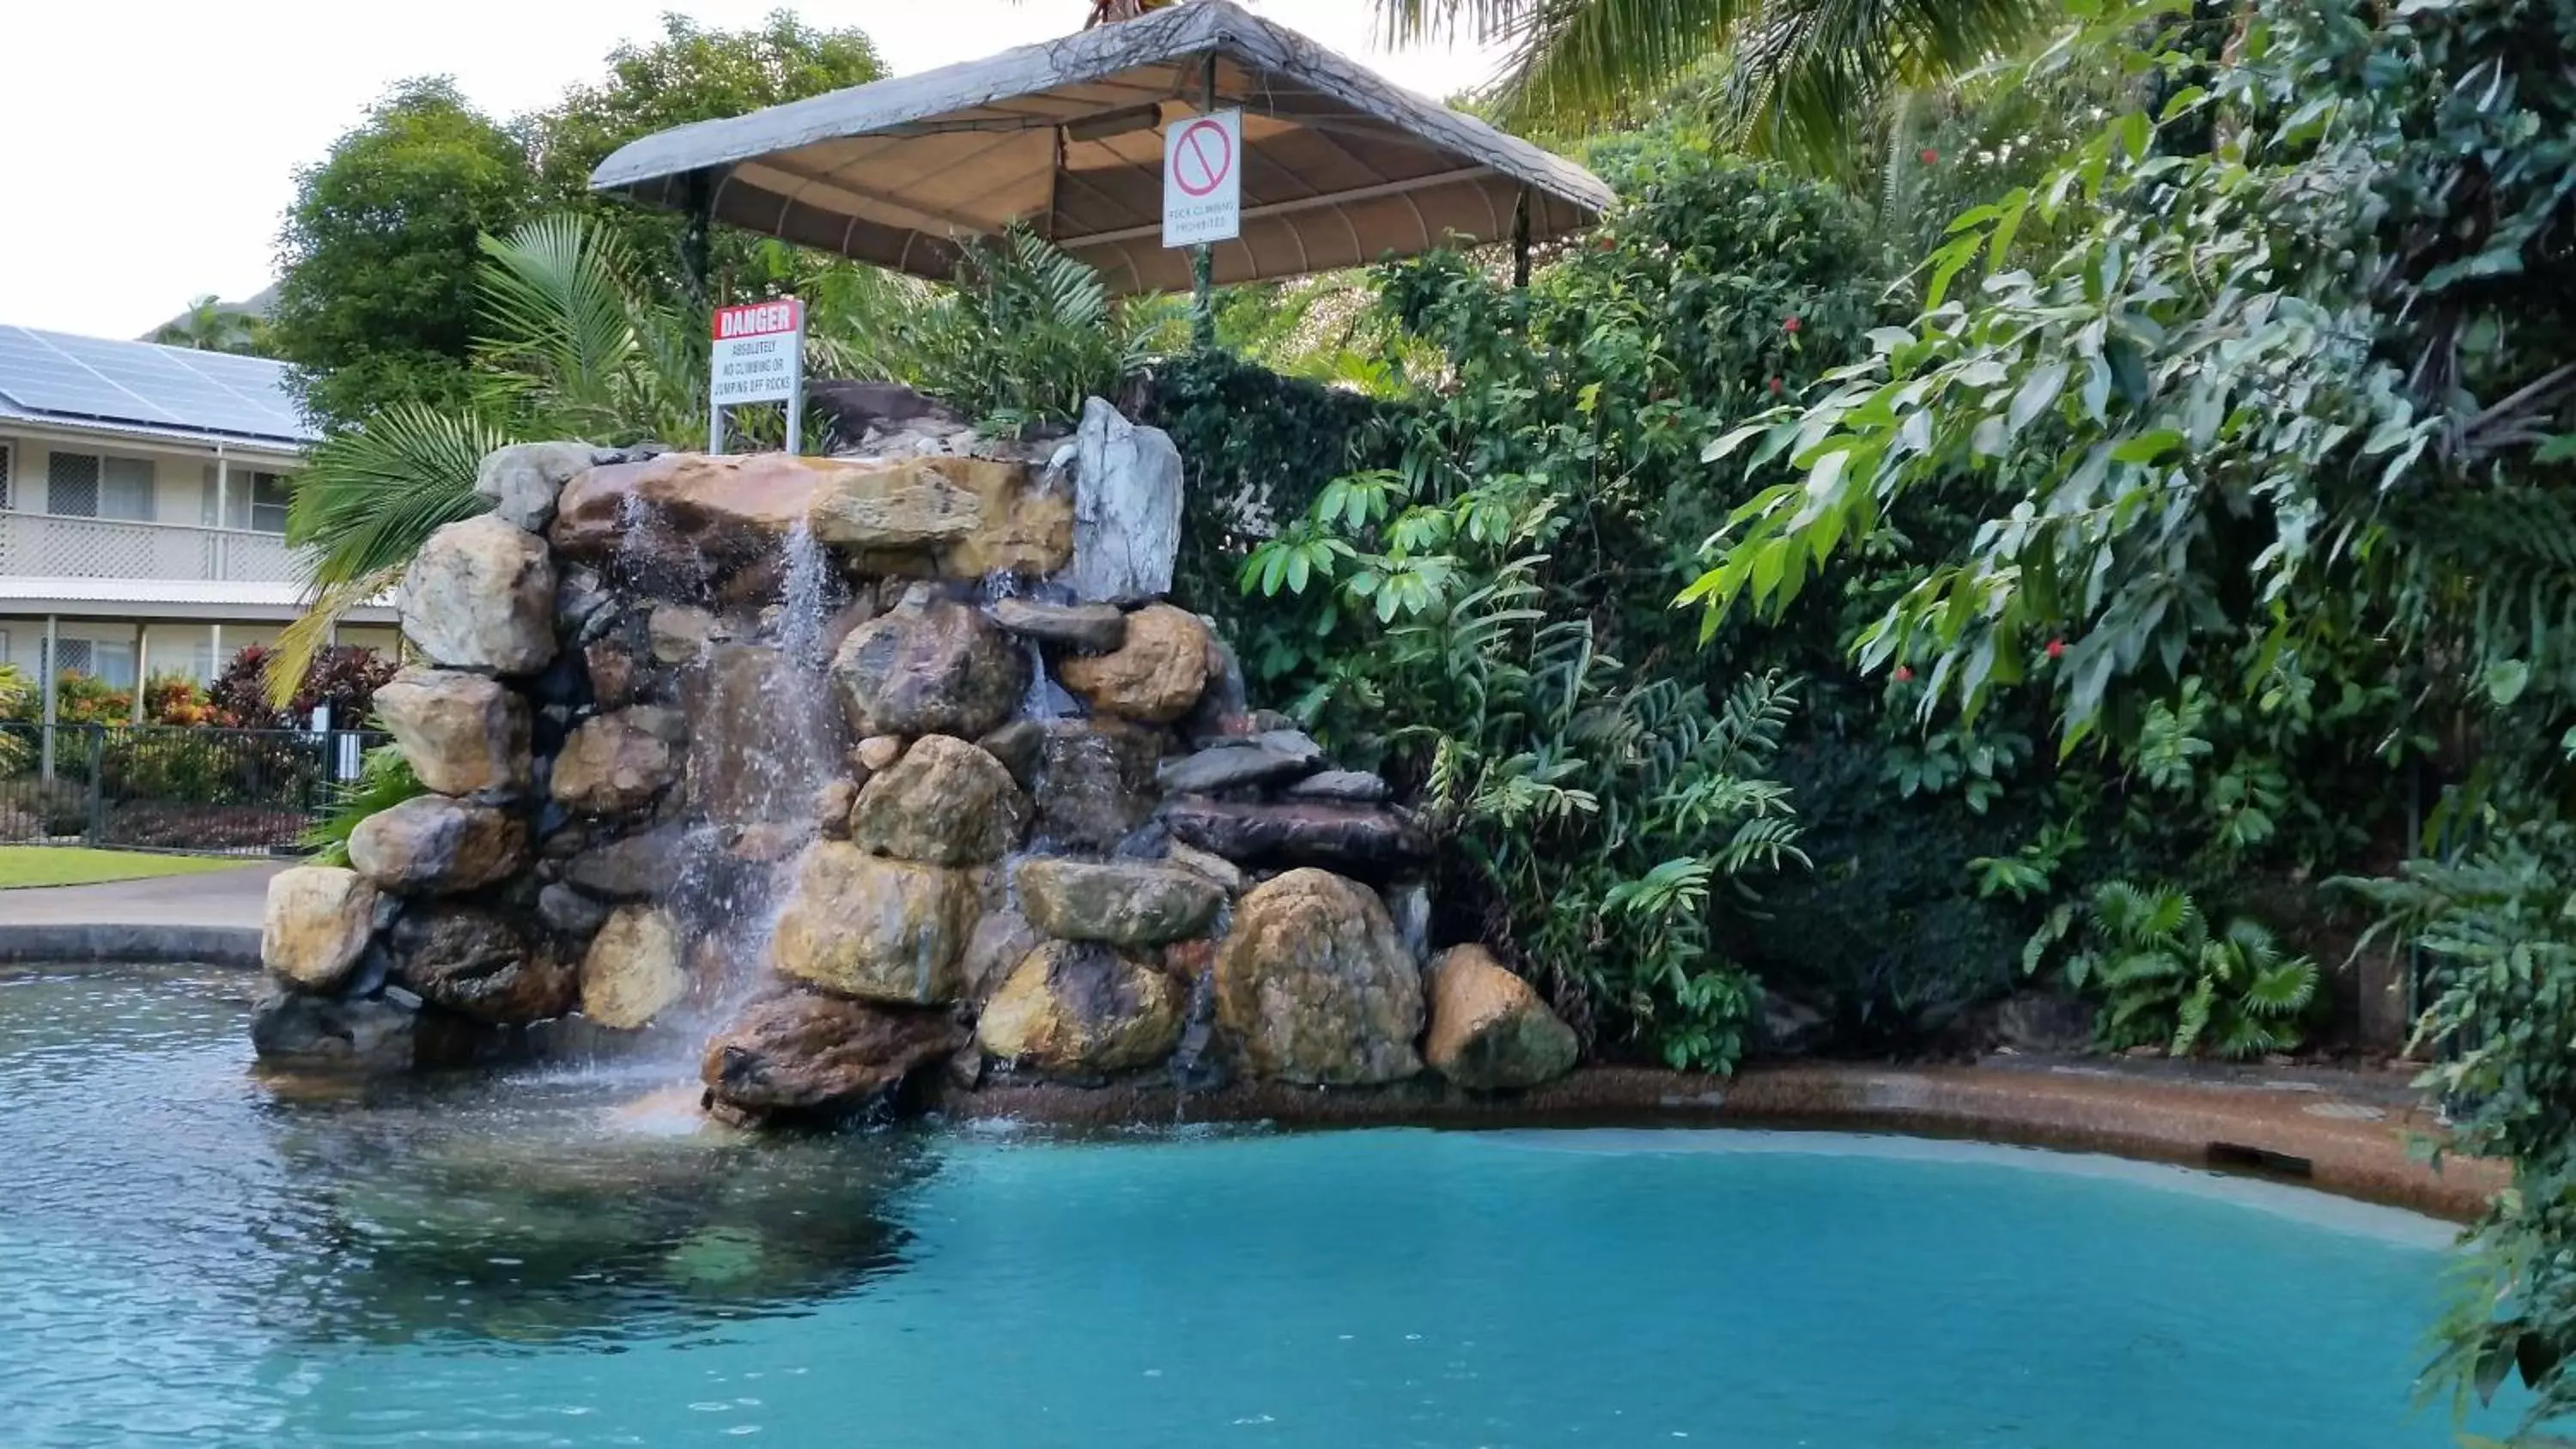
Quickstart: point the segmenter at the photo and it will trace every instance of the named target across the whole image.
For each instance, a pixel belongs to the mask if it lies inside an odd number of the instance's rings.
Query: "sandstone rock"
[[[944,1062],[970,1039],[966,1029],[945,1012],[889,1008],[808,992],[791,992],[754,1002],[709,1043],[700,1072],[714,1104],[754,1117],[827,1118],[852,1115],[882,1104],[915,1072]]]
[[[1126,604],[1157,598],[1170,591],[1179,538],[1183,483],[1182,459],[1167,435],[1157,429],[1136,427],[1102,399],[1087,399],[1074,443],[1075,493],[1071,567],[1065,578],[1084,601]]]
[[[689,854],[686,834],[678,825],[664,825],[584,850],[566,862],[564,881],[589,894],[614,901],[639,900],[666,890],[683,870]]]
[[[974,875],[962,870],[871,857],[853,843],[817,842],[800,854],[770,942],[769,962],[778,973],[845,995],[879,1001],[926,1004],[956,1001],[966,993],[959,962],[978,910]]]
[[[963,953],[960,967],[968,1000],[982,1001],[990,996],[1031,951],[1046,943],[1048,938],[1015,909],[1006,905],[988,910],[977,922]]]
[[[549,790],[553,799],[576,814],[617,815],[643,810],[678,776],[680,767],[679,743],[685,736],[683,717],[676,711],[653,706],[633,706],[591,718],[574,728],[554,762]]]
[[[1073,500],[1064,488],[1050,486],[1025,462],[956,456],[917,456],[833,461],[813,497],[810,526],[814,539],[841,552],[859,572],[877,574],[935,573],[953,579],[979,579],[998,572],[1042,577],[1063,568],[1072,555]]]
[[[1168,975],[1101,946],[1059,941],[1032,950],[1004,982],[979,1017],[976,1037],[988,1053],[1045,1075],[1089,1079],[1149,1066],[1168,1057],[1180,1038],[1182,995]]]
[[[1207,626],[1196,616],[1170,605],[1154,604],[1128,615],[1125,639],[1118,649],[1106,654],[1065,659],[1056,670],[1065,687],[1084,699],[1095,711],[1150,723],[1168,723],[1181,717],[1198,700],[1208,681]]]
[[[523,870],[529,863],[528,839],[523,823],[501,810],[436,794],[407,799],[362,820],[347,840],[350,863],[379,888],[407,895],[452,893],[486,886]]]
[[[804,816],[811,803],[811,782],[837,772],[844,745],[842,722],[819,675],[797,668],[779,649],[740,643],[713,643],[685,675],[681,696],[690,727],[686,766],[690,801],[702,816],[720,823],[777,822]]]
[[[861,790],[860,783],[845,776],[828,781],[816,792],[814,811],[817,831],[821,838],[832,840],[848,840],[850,835],[850,817]]]
[[[1089,653],[1113,651],[1125,640],[1126,616],[1118,607],[1108,604],[1051,604],[1014,597],[999,599],[988,605],[986,610],[999,626],[1018,636]]]
[[[694,606],[664,604],[654,607],[647,616],[646,635],[652,657],[662,664],[683,664],[698,658],[712,643],[731,638],[731,631],[712,611]]]
[[[1153,778],[1163,744],[1154,731],[1114,719],[1047,721],[1030,789],[1036,811],[1035,835],[1056,848],[1106,852],[1150,817],[1161,799]]]
[[[1348,770],[1325,770],[1291,782],[1283,788],[1282,795],[1293,800],[1317,800],[1356,804],[1383,803],[1392,797],[1392,790],[1383,778],[1373,773]]]
[[[578,940],[593,936],[607,920],[611,909],[568,885],[558,882],[544,886],[539,893],[537,907],[539,918],[548,927],[564,936]]]
[[[1037,775],[1046,740],[1046,728],[1036,720],[1015,718],[978,738],[977,745],[1001,763],[1023,790],[1030,789]]]
[[[641,462],[594,467],[573,478],[561,492],[549,537],[560,554],[668,583],[703,589],[745,568],[775,557],[783,540],[807,518],[830,467],[822,460],[766,452],[720,456],[676,452]]]
[[[416,667],[404,669],[374,694],[374,709],[424,787],[442,794],[457,795],[517,790],[528,782],[530,716],[525,700],[514,690],[485,675]]]
[[[643,693],[646,675],[637,653],[623,641],[612,638],[600,638],[583,645],[584,668],[592,693],[592,701],[602,709],[618,709],[636,701]]]
[[[526,1023],[564,1015],[573,1008],[577,987],[575,972],[503,916],[483,907],[438,903],[414,903],[383,937],[391,960],[391,979],[428,1001],[482,1021],[503,1024]]]
[[[311,992],[332,991],[350,976],[373,931],[378,888],[351,868],[308,866],[287,869],[270,878],[266,893],[261,942],[262,962],[269,971],[296,989]]]
[[[1057,938],[1133,947],[1151,946],[1199,935],[1205,931],[1226,899],[1223,890],[1196,872],[1165,865],[1133,863],[1095,863],[1039,856],[1021,861],[1013,878],[1021,909],[1038,928]]]
[[[1011,715],[1028,689],[1032,671],[1027,653],[978,611],[962,604],[913,596],[895,610],[854,629],[834,657],[830,672],[851,727],[861,734],[948,734],[971,740],[998,726]]]
[[[1030,819],[1030,804],[1001,763],[976,746],[951,736],[934,734],[918,738],[896,764],[875,775],[861,791],[849,821],[850,840],[872,853],[934,864],[963,865],[994,861],[1018,845]]]
[[[366,1073],[400,1073],[414,1065],[416,1012],[382,998],[334,999],[287,991],[271,991],[255,1002],[249,1031],[256,1054],[264,1064],[293,1070]]]
[[[1264,784],[1310,772],[1324,759],[1321,747],[1303,732],[1291,730],[1266,733],[1213,745],[1181,758],[1162,762],[1156,777],[1162,788],[1173,793],[1199,794]]]
[[[726,828],[721,833],[725,855],[733,860],[757,864],[772,864],[793,857],[820,834],[813,821],[798,820],[762,822]]]
[[[580,1008],[585,1019],[610,1028],[629,1030],[640,1028],[684,996],[690,982],[683,963],[678,927],[668,912],[658,907],[632,905],[617,907],[590,942],[579,971]]]
[[[1316,801],[1257,805],[1184,798],[1166,803],[1160,816],[1176,839],[1243,864],[1328,866],[1348,869],[1392,865],[1421,860],[1431,852],[1430,838],[1412,818],[1394,809]]]
[[[1246,884],[1246,877],[1241,869],[1222,857],[1184,844],[1174,843],[1168,847],[1166,857],[1169,864],[1201,875],[1230,895],[1240,893]]]
[[[531,533],[541,533],[553,519],[559,492],[572,478],[601,461],[600,451],[583,442],[545,442],[509,445],[486,455],[481,461],[475,486],[476,495],[492,501],[494,514]]]
[[[1401,1080],[1421,1070],[1413,1043],[1422,1030],[1425,1009],[1421,975],[1376,895],[1358,884],[1320,870],[1299,868],[1256,887],[1237,902],[1231,930],[1217,951],[1215,991],[1219,1024],[1236,1041],[1243,1066],[1257,1076],[1304,1083],[1359,1084]]]
[[[905,740],[899,735],[878,734],[863,739],[854,747],[851,763],[857,768],[867,772],[870,777],[892,766],[901,756],[905,747]]]
[[[1501,965],[1482,946],[1461,945],[1440,953],[1430,977],[1429,1029],[1422,1052],[1429,1065],[1451,1081],[1474,1090],[1521,1089],[1554,1079],[1572,1068],[1581,1050],[1575,1032],[1553,1014],[1527,982]]]
[[[399,610],[403,635],[435,665],[513,675],[533,674],[550,662],[557,648],[552,618],[556,585],[555,568],[542,539],[489,514],[442,526],[431,535],[404,575],[399,591]]]

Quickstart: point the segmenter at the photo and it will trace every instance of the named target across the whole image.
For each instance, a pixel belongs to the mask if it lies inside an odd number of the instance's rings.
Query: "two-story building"
[[[79,337],[0,324],[0,657],[38,680],[73,669],[123,688],[164,673],[209,680],[245,645],[270,642],[301,611],[301,577],[285,541],[287,481],[314,435],[285,387],[284,366],[273,361],[138,342]],[[368,608],[349,616],[339,640],[392,651],[398,643],[390,608]]]

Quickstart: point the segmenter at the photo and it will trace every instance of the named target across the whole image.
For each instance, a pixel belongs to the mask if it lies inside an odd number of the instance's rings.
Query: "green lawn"
[[[0,889],[84,884],[235,869],[249,863],[243,860],[154,854],[69,847],[33,846],[0,846]]]

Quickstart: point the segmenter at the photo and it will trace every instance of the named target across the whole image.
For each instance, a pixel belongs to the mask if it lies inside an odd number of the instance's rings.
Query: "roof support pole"
[[[1216,344],[1213,292],[1213,245],[1202,243],[1192,249],[1193,292],[1191,309],[1193,347],[1199,351],[1212,351]],[[1201,114],[1212,113],[1216,106],[1218,53],[1211,48],[1204,59]]]
[[[714,196],[708,173],[702,169],[690,173],[686,185],[686,210],[680,244],[686,294],[692,306],[703,315],[708,310],[711,266],[710,245]]]
[[[147,624],[143,619],[137,619],[134,626],[134,643],[135,679],[130,722],[135,725],[145,724],[147,687],[149,682],[148,637]]]
[[[1531,200],[1529,189],[1525,186],[1519,189],[1513,220],[1513,286],[1517,289],[1526,289],[1530,279],[1531,265]]]
[[[58,723],[59,665],[59,632],[57,616],[49,614],[45,619],[41,677],[43,690],[40,777],[49,783],[55,775],[55,738]]]

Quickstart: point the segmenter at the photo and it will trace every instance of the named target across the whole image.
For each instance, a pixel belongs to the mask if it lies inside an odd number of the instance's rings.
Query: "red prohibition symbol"
[[[1233,164],[1232,143],[1224,127],[1211,120],[1201,119],[1193,122],[1182,131],[1173,148],[1172,171],[1174,183],[1191,197],[1204,197],[1213,192],[1227,177]]]

